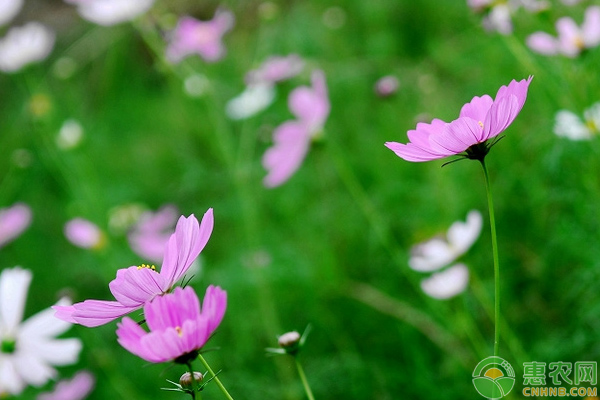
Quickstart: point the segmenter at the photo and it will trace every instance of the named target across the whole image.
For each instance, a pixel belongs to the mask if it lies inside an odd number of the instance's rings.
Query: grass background
[[[29,3],[15,24],[34,18],[57,28],[57,42],[50,59],[14,74],[0,76],[0,207],[22,200],[34,208],[34,223],[21,237],[0,250],[0,269],[20,265],[35,272],[27,302],[27,316],[50,305],[66,292],[77,302],[89,298],[110,299],[107,285],[118,269],[144,262],[129,249],[124,235],[108,229],[109,210],[124,204],[140,203],[153,210],[172,202],[186,215],[215,208],[215,230],[202,256],[203,270],[192,283],[200,296],[210,283],[227,289],[229,301],[226,317],[209,346],[221,348],[205,355],[235,399],[304,399],[291,359],[266,357],[264,347],[275,346],[277,335],[311,325],[313,329],[300,356],[317,399],[479,398],[471,384],[472,367],[492,352],[493,324],[488,313],[493,301],[493,274],[488,220],[479,239],[464,258],[472,274],[467,292],[445,302],[426,298],[417,286],[423,275],[407,268],[410,246],[443,231],[473,208],[487,215],[483,175],[477,163],[465,161],[441,169],[442,161],[408,164],[383,146],[385,141],[404,141],[419,118],[455,119],[462,105],[476,95],[493,94],[502,85],[534,75],[525,108],[487,158],[495,199],[502,279],[502,356],[514,365],[518,384],[509,398],[519,398],[523,361],[598,361],[600,326],[598,216],[600,147],[597,141],[571,142],[553,135],[554,112],[563,107],[579,113],[598,100],[600,54],[596,48],[576,59],[536,56],[523,45],[526,35],[540,29],[554,34],[554,20],[568,14],[580,24],[586,4],[568,8],[555,0],[544,14],[516,13],[514,35],[505,37],[482,30],[481,19],[462,1],[275,1],[275,14],[267,19],[260,1],[223,2],[236,16],[235,28],[224,37],[228,56],[213,65],[193,57],[174,67],[161,62],[163,45],[153,23],[187,13],[206,20],[212,16],[217,2],[158,2],[150,13],[133,23],[104,28],[80,20],[72,8],[60,2]],[[276,126],[292,117],[287,108],[287,94],[295,87],[308,84],[311,68],[325,71],[332,107],[323,140],[314,144],[300,170],[281,188],[263,189],[260,159]],[[99,381],[90,399],[184,398],[161,390],[166,379],[177,380],[183,368],[147,364],[117,345],[114,323],[94,329],[75,326],[64,336],[78,336],[85,342],[79,364],[59,370],[67,377],[80,367],[92,370]],[[243,75],[273,54],[298,53],[309,63],[303,74],[278,86],[275,104],[245,121],[230,121],[224,114],[225,103],[243,90]],[[65,221],[80,215],[105,229],[110,238],[106,248],[94,253],[71,246],[61,233]],[[61,123],[70,118],[79,120],[86,134],[81,146],[65,152],[54,144]],[[191,73],[203,74],[211,82],[206,95],[194,99],[184,93],[182,80]],[[387,73],[399,77],[401,88],[394,97],[383,99],[373,94],[374,81]],[[75,60],[78,69],[67,79],[58,79],[52,71],[61,56]],[[31,112],[31,98],[45,99],[50,108],[38,117]],[[323,15],[343,18],[339,29],[326,26]],[[207,386],[204,398],[220,398],[216,385]],[[28,389],[22,398],[33,398],[38,390]],[[444,331],[437,343],[430,338]]]

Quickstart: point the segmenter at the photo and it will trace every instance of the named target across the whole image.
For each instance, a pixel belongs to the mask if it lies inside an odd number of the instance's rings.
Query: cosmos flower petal
[[[141,338],[147,333],[141,326],[128,317],[124,317],[120,323],[117,323],[117,328],[116,332],[119,344],[131,353],[141,357],[142,352],[140,344]]]
[[[309,127],[309,132],[312,133],[321,129],[325,122],[330,112],[330,107],[325,80],[325,76],[322,71],[318,70],[313,72],[312,77],[312,87],[300,87],[293,90],[289,97],[289,107],[292,113],[303,123]]]
[[[17,371],[24,381],[33,386],[40,386],[46,383],[50,379],[57,377],[57,371],[36,355],[30,352],[21,352],[18,357],[14,357],[14,364]]]
[[[82,344],[80,340],[76,338],[71,338],[67,339],[41,339],[33,340],[29,339],[25,340],[27,351],[33,352],[38,358],[49,364],[59,366],[71,365],[77,362],[79,358],[79,354],[82,348]]]
[[[8,269],[4,269],[0,274],[0,331],[6,332],[10,334],[14,334],[23,318],[27,293],[32,277],[31,272],[18,267]]]
[[[447,125],[440,135],[432,135],[429,139],[431,147],[434,151],[441,152],[446,151],[448,155],[461,153],[471,146],[479,142],[480,133],[482,129],[478,121],[472,119],[467,117],[463,117],[453,121]]]
[[[582,33],[582,37],[586,47],[593,47],[600,44],[600,6],[591,6],[586,9],[584,21],[581,28]]]
[[[443,271],[435,273],[430,277],[425,279],[421,282],[421,289],[429,296],[441,300],[447,299],[455,296],[463,292],[467,288],[469,277],[469,272],[467,267],[463,264],[456,264]]]
[[[406,144],[395,142],[386,142],[385,145],[387,147],[400,157],[408,161],[415,162],[422,162],[429,161],[440,158],[450,155],[449,151],[444,154],[438,152],[434,152],[429,149],[424,149],[410,142]]]
[[[89,327],[94,327],[106,324],[141,307],[138,306],[127,307],[116,301],[86,300],[84,302],[76,303],[72,306],[54,306],[55,314],[56,317],[65,321],[76,323]]]
[[[0,359],[0,387],[2,390],[14,395],[18,395],[24,390],[27,385],[23,378],[19,374],[14,363],[14,359]]]
[[[53,391],[39,394],[36,398],[36,400],[82,400],[87,397],[94,387],[95,383],[95,379],[93,375],[87,371],[84,370],[79,372],[72,378],[68,380],[60,380],[55,386]]]
[[[32,338],[53,337],[61,334],[67,331],[71,327],[71,323],[59,319],[55,317],[53,308],[49,308],[35,314],[22,323],[20,330],[20,335],[26,337]],[[67,307],[72,303],[67,298],[63,298],[54,306]]]
[[[447,233],[447,241],[455,250],[456,254],[463,254],[470,248],[480,235],[483,224],[483,218],[480,212],[476,210],[473,210],[468,213],[466,222],[458,221],[452,224]]]
[[[411,248],[411,255],[408,263],[411,269],[421,272],[429,272],[437,270],[455,260],[456,255],[448,242],[440,238],[435,238],[416,245]]]
[[[460,112],[460,117],[467,117],[472,119],[476,121],[484,121],[487,114],[489,110],[493,103],[493,99],[488,95],[484,95],[480,97],[476,96],[468,103],[463,106]]]
[[[124,306],[129,307],[136,307],[140,308],[145,302],[150,300],[155,296],[161,294],[167,287],[163,277],[155,271],[149,268],[132,266],[126,269],[121,269],[117,271],[117,275],[115,279],[109,283],[109,287],[116,300]]]
[[[301,165],[308,151],[310,141],[308,129],[304,124],[296,121],[288,121],[277,127],[274,133],[274,145],[268,149],[263,156],[262,163],[268,173],[263,182],[266,187],[271,188],[281,185],[291,177]]]
[[[485,140],[496,136],[502,132],[511,124],[518,114],[519,110],[516,96],[512,95],[508,97],[505,97],[494,103],[484,123],[483,138]]]
[[[559,48],[558,40],[550,34],[543,32],[535,32],[527,37],[526,42],[527,46],[534,51],[540,54],[545,55],[554,55],[558,54]]]
[[[23,203],[17,203],[10,207],[1,209],[0,210],[0,247],[13,240],[22,234],[25,229],[30,225],[32,217],[32,212],[30,207]]]
[[[209,208],[204,214],[200,225],[193,214],[186,218],[182,216],[178,221],[175,232],[170,238],[165,250],[165,255],[160,274],[163,278],[166,285],[165,289],[169,288],[183,277],[208,242],[212,233],[214,226],[214,220],[213,209]]]
[[[193,319],[200,315],[200,305],[197,295],[192,291],[186,291],[179,287],[177,287],[170,296],[166,296],[160,301],[155,301],[148,303],[145,307],[145,315],[148,326],[152,331],[161,330],[171,327],[182,326],[184,321],[188,319]]]
[[[225,314],[227,303],[227,295],[225,291],[218,287],[211,285],[207,289],[203,300],[202,309],[202,315],[206,316],[208,323],[208,328],[209,336],[214,331],[221,322]]]

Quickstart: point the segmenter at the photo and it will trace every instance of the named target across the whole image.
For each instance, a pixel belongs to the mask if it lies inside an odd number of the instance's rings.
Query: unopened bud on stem
[[[192,374],[189,372],[185,372],[180,378],[179,383],[182,387],[190,389],[190,388],[193,389],[195,383],[201,383],[203,379],[203,375],[199,372],[193,372],[193,377],[192,379]]]

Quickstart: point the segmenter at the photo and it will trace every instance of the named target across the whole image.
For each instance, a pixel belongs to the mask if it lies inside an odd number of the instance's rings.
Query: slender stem
[[[204,366],[212,376],[217,385],[220,389],[227,399],[232,400],[234,399],[232,397],[223,385],[217,376],[213,371],[207,362],[201,354],[200,353],[198,357]]]
[[[191,362],[189,362],[185,365],[187,365],[190,375],[192,382],[192,390],[189,392],[193,400],[197,399],[196,398],[196,381],[194,375],[194,370],[193,370]]]
[[[295,363],[301,380],[307,396],[309,400],[314,400],[314,397],[309,384],[307,380],[303,369],[297,357],[295,355],[294,357]]]
[[[484,172],[489,211],[492,246],[494,268],[495,294],[494,317],[495,321],[494,348],[494,356],[498,356],[499,351],[500,311],[500,285],[499,262],[496,229],[494,210],[492,195],[490,185],[489,175],[484,160],[480,160]]]

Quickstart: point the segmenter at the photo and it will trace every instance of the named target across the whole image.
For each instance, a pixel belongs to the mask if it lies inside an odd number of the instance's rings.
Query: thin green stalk
[[[299,361],[296,356],[294,358],[297,369],[305,391],[307,396],[309,400],[314,400],[314,397],[309,384],[307,380],[303,369]]]
[[[221,382],[217,376],[213,371],[207,362],[201,354],[197,356],[204,366],[212,376],[217,385],[228,400],[233,400],[232,396],[229,393]]]
[[[494,339],[494,356],[498,356],[499,352],[500,328],[500,285],[499,262],[495,219],[493,201],[490,185],[489,176],[484,160],[482,158],[480,161],[484,172],[489,211],[492,246],[494,269],[494,284],[495,288],[494,319],[495,330]]]
[[[196,398],[196,392],[197,388],[196,381],[194,378],[194,370],[193,370],[191,362],[188,362],[187,365],[190,375],[192,382],[192,390],[189,392],[193,400],[197,399]]]

